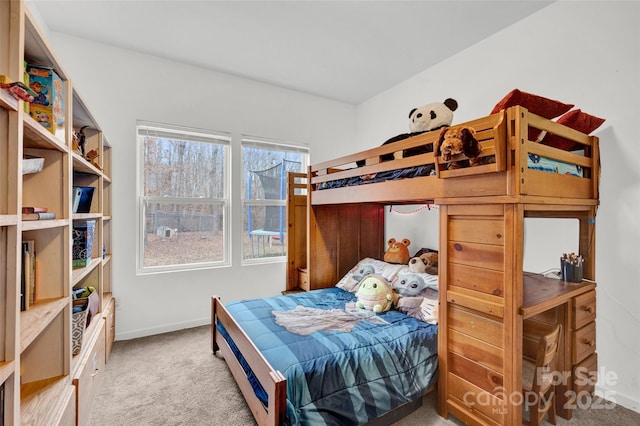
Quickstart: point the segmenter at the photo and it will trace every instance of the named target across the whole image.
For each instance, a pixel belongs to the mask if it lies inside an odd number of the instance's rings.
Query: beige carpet
[[[201,425],[243,426],[256,424],[223,359],[211,353],[209,327],[205,326],[165,334],[130,340],[115,343],[105,371],[100,389],[93,404],[90,425],[94,426]],[[640,414],[618,406],[607,410],[578,410],[571,422],[559,418],[558,425],[600,426],[605,425],[627,426],[640,425]],[[400,426],[461,425],[454,418],[446,420],[438,416],[435,409],[436,400],[435,392],[425,397],[423,407],[395,424]]]

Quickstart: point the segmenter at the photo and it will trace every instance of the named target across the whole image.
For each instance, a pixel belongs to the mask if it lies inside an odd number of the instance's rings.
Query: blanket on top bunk
[[[287,419],[290,424],[364,424],[403,404],[420,398],[435,381],[437,376],[437,325],[428,324],[394,310],[376,316],[379,320],[371,321],[364,316],[350,323],[347,331],[318,331],[305,335],[290,332],[276,322],[276,313],[293,311],[298,307],[327,310],[343,310],[356,299],[354,294],[335,287],[296,294],[228,303],[226,307],[271,365],[287,378]],[[267,397],[223,327],[218,323],[218,329],[228,342],[243,366],[259,398],[266,405]]]
[[[432,164],[417,166],[370,174],[320,183],[315,186],[317,190],[338,188],[352,186],[395,180],[425,176],[435,176],[435,166]],[[533,154],[528,154],[528,168],[543,171],[579,177],[583,177],[583,169],[579,166],[540,156]]]

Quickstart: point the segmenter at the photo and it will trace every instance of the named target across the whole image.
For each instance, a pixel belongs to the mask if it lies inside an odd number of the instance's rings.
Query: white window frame
[[[278,150],[282,151],[297,152],[303,155],[304,160],[301,166],[302,170],[306,172],[310,159],[310,150],[308,146],[301,144],[261,137],[241,135],[241,156],[243,156],[243,149],[246,147],[253,147],[277,151]],[[242,200],[242,212],[243,230],[239,237],[241,248],[245,233],[244,224],[245,215],[249,206],[282,206],[286,208],[286,197],[282,200],[248,200],[244,186],[241,184]],[[285,255],[281,256],[272,256],[249,258],[245,258],[243,249],[241,249],[241,264],[245,265],[269,263],[277,263],[286,262],[287,257],[285,248]],[[244,160],[242,157],[241,162],[241,172],[243,175],[247,172],[244,168]]]
[[[137,120],[136,125],[137,163],[137,181],[136,185],[137,207],[137,274],[142,275],[166,272],[184,271],[229,266],[231,257],[231,205],[230,195],[231,175],[230,159],[231,153],[231,137],[229,133]],[[222,206],[223,216],[223,253],[222,260],[218,261],[147,267],[144,266],[145,216],[145,203],[164,203],[187,204],[201,204]],[[144,138],[151,135],[176,140],[184,139],[199,142],[209,142],[225,146],[224,155],[224,169],[223,176],[224,181],[223,198],[201,198],[144,196],[144,175],[145,169],[144,146]]]

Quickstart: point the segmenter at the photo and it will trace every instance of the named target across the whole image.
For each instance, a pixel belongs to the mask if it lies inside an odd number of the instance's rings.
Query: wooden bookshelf
[[[51,67],[62,81],[63,123],[54,134],[31,116],[22,101],[17,100],[5,90],[0,89],[0,316],[0,382],[4,386],[4,424],[77,424],[77,413],[87,416],[95,390],[86,391],[86,378],[91,376],[89,357],[106,361],[105,345],[111,347],[105,336],[105,309],[113,305],[111,234],[111,147],[104,137],[102,130],[65,71],[25,3],[21,1],[0,2],[0,73],[15,81],[21,81],[26,73],[25,62]],[[94,287],[100,299],[97,312],[85,330],[80,353],[72,356],[72,293],[76,287]],[[96,224],[90,263],[84,268],[73,269],[73,223],[92,219]],[[22,241],[34,240],[36,265],[35,302],[28,304],[28,309],[21,311],[22,260]],[[90,211],[86,213],[73,213],[72,186],[95,187]],[[73,148],[73,133],[86,125],[86,151],[95,150],[99,156],[91,163]],[[54,220],[22,221],[22,206],[44,207],[57,214]],[[22,174],[22,158],[26,155],[44,158],[44,165],[41,172]],[[114,313],[109,311],[109,323],[113,329]],[[103,244],[108,254],[103,259]],[[113,339],[113,331],[107,337]]]

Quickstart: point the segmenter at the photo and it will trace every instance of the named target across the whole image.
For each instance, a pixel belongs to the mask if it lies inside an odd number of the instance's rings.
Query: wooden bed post
[[[447,205],[439,205],[439,260],[438,275],[439,287],[442,288],[448,281],[448,257],[447,242],[448,238],[447,227]],[[438,412],[441,417],[448,419],[447,399],[448,389],[446,376],[447,366],[447,358],[446,354],[438,350],[438,363],[440,376],[438,382]],[[439,292],[438,329],[438,348],[448,348],[447,331],[448,327],[447,322],[447,307],[446,292],[441,290]]]

